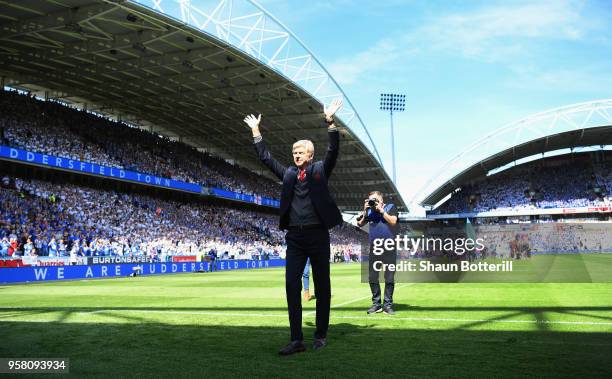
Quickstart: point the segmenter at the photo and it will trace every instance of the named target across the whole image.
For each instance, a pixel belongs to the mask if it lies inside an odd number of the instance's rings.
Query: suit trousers
[[[302,277],[307,259],[310,259],[315,288],[316,306],[316,325],[315,338],[326,338],[329,322],[331,292],[330,277],[330,239],[328,230],[323,227],[319,229],[295,230],[288,231],[285,237],[287,245],[286,258],[286,270],[285,274],[286,294],[291,334],[291,341],[303,340],[302,325],[302,305],[301,301]]]
[[[381,262],[384,264],[395,264],[397,259],[397,253],[394,249],[393,251],[386,251],[381,255],[375,255],[370,250],[369,259],[369,282],[372,295],[372,301],[373,305],[381,305],[381,290],[379,282],[380,280],[380,271],[375,271],[374,266],[375,262]],[[394,280],[395,272],[390,270],[385,270],[384,275],[385,285],[383,306],[390,306],[393,304]]]

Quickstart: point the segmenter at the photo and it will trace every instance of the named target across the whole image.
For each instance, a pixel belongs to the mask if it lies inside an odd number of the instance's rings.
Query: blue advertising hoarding
[[[166,263],[139,263],[90,265],[25,267],[11,268],[0,268],[0,283],[5,284],[14,283],[37,282],[65,280],[73,280],[124,277],[136,272],[140,275],[150,275],[184,273],[207,271],[211,270],[211,262],[170,262]],[[243,269],[256,269],[285,266],[285,260],[279,259],[272,260],[223,260],[217,261],[215,271],[223,271]]]

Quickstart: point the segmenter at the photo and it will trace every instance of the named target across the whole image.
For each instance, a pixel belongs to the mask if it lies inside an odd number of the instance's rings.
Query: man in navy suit
[[[285,283],[291,334],[291,342],[278,352],[281,356],[305,351],[302,329],[301,280],[307,259],[310,258],[314,278],[316,302],[316,329],[312,349],[317,350],[326,346],[326,339],[329,322],[331,292],[330,283],[330,248],[329,229],[343,222],[342,216],[328,190],[328,180],[336,163],[339,152],[339,133],[332,117],[342,105],[342,100],[334,100],[329,107],[324,107],[325,121],[328,127],[329,144],[323,161],[313,162],[314,154],[314,144],[308,140],[301,140],[294,143],[292,150],[294,166],[286,167],[273,158],[263,141],[259,128],[261,116],[248,115],[244,120],[251,128],[258,157],[282,182],[279,229],[288,230],[285,237],[287,246]]]

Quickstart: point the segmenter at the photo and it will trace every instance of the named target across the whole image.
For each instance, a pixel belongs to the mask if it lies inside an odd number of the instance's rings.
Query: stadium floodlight
[[[380,94],[380,110],[386,111],[390,111],[391,142],[392,152],[392,179],[394,184],[396,184],[396,172],[395,149],[394,133],[393,120],[393,112],[400,112],[404,111],[405,107],[405,95],[401,94],[385,93]]]

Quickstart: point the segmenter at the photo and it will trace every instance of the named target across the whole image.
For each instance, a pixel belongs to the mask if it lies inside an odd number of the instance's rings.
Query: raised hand
[[[258,115],[258,117],[256,117],[253,114],[247,115],[243,121],[252,129],[258,128],[261,121],[261,114]]]
[[[342,99],[340,98],[332,101],[329,106],[324,106],[324,112],[326,119],[331,119],[338,110],[342,107],[343,103]]]
[[[250,127],[253,135],[253,137],[257,138],[257,137],[261,136],[259,129],[259,127],[261,120],[261,114],[259,114],[256,118],[253,114],[249,114],[251,115],[246,116],[243,121]]]
[[[385,210],[384,211],[385,204],[379,201],[377,204],[376,209],[375,209],[378,213],[383,214],[384,214]]]

